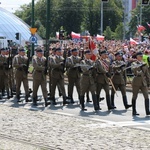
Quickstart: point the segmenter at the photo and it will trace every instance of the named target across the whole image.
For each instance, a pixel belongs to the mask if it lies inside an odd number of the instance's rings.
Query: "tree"
[[[119,23],[121,24],[118,24],[116,30],[115,28],[114,36],[116,40],[122,40],[123,38],[123,23]]]
[[[107,40],[111,40],[113,37],[114,33],[112,32],[110,27],[108,26],[107,26],[105,31],[104,32],[105,37]]]

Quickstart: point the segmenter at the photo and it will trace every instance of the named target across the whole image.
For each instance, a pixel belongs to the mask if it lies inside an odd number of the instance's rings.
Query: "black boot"
[[[37,97],[34,97],[33,100],[33,106],[38,106],[37,103]]]
[[[114,109],[115,108],[111,105],[110,96],[111,95],[106,95],[106,99],[108,110]]]
[[[86,111],[88,109],[85,109],[84,100],[84,96],[80,96],[80,101],[81,109],[82,111]]]
[[[17,102],[21,102],[20,97],[20,95],[16,95],[17,101]]]
[[[75,103],[72,96],[70,96],[70,97],[71,102],[70,100],[71,104],[74,104]]]
[[[97,102],[97,98],[95,94],[92,94],[92,98],[94,107],[94,110],[99,110],[99,108],[97,104],[100,102]]]
[[[115,110],[116,107],[114,103],[114,95],[111,95],[111,104],[114,108]]]
[[[8,91],[7,89],[7,99],[10,99],[9,89]]]
[[[131,106],[132,108],[132,105],[128,105],[127,101],[127,97],[125,96],[123,96],[123,102],[126,109],[130,108]]]
[[[66,96],[63,96],[63,105],[69,104],[68,100],[67,102],[66,100]]]
[[[56,97],[50,97],[50,101],[51,100],[53,105],[57,105],[55,98]]]
[[[145,99],[145,107],[146,115],[150,115],[149,104],[149,99]]]
[[[2,89],[2,96],[5,96],[5,89]]]
[[[25,101],[28,102],[32,102],[32,100],[29,100],[29,95],[26,95],[25,97]]]
[[[51,104],[50,101],[49,103],[47,98],[43,99],[45,100],[45,107],[46,107]]]
[[[132,99],[132,114],[133,116],[138,115],[139,115],[136,111],[136,100]]]
[[[87,101],[88,102],[92,102],[89,97],[89,92],[86,93]]]
[[[99,99],[99,95],[95,95],[97,96],[97,102],[98,110],[101,110],[99,102],[100,102]]]
[[[13,90],[11,88],[11,94],[10,96],[12,99],[13,95]]]

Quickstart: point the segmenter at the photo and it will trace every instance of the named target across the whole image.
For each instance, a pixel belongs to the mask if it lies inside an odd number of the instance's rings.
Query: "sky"
[[[15,13],[15,10],[19,9],[20,6],[24,4],[29,4],[29,3],[33,1],[31,0],[0,0],[0,4],[1,2],[0,7],[1,7],[13,13],[14,11]]]

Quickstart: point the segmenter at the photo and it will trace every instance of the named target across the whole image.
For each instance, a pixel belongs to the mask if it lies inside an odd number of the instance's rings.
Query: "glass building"
[[[12,40],[12,41],[22,45],[24,45],[25,41],[29,41],[29,40],[31,36],[30,30],[30,26],[26,24],[26,23],[16,16],[8,11],[0,7],[0,38],[3,39],[1,38],[6,38],[8,40]],[[20,35],[20,39],[18,40],[16,40],[16,33],[19,33]],[[37,40],[43,40],[37,35],[36,33]]]

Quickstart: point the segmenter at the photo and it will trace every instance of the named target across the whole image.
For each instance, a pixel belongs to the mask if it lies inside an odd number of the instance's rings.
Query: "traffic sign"
[[[37,30],[37,28],[30,28],[30,30],[31,34],[35,34]]]
[[[37,44],[37,37],[35,36],[31,36],[29,40],[30,42],[35,44],[36,42]]]

